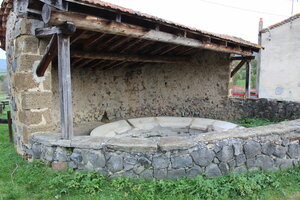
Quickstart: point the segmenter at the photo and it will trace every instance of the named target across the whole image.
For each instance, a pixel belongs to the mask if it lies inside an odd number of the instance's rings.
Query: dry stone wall
[[[296,120],[279,124],[247,129],[236,129],[220,132],[212,132],[205,135],[201,135],[194,137],[162,137],[157,139],[149,138],[108,138],[85,136],[81,136],[69,141],[60,140],[58,135],[34,135],[31,139],[31,148],[26,151],[36,159],[40,159],[51,163],[52,167],[57,169],[72,168],[75,170],[95,171],[108,176],[113,177],[125,176],[133,178],[160,179],[172,179],[186,176],[191,177],[204,174],[209,177],[221,176],[233,172],[240,173],[248,171],[265,170],[269,171],[286,169],[291,168],[300,164],[300,121]]]

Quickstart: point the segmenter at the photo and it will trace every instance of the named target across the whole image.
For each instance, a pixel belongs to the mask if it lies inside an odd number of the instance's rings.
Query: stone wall
[[[80,123],[92,121],[100,121],[106,112],[109,120],[147,116],[182,116],[186,115],[185,110],[192,110],[201,112],[214,107],[218,107],[221,100],[228,96],[229,70],[229,66],[230,62],[228,54],[212,52],[213,51],[202,51],[192,59],[190,63],[186,64],[148,64],[138,67],[127,67],[104,71],[86,66],[82,68],[76,68],[76,65],[72,70],[73,104],[74,119],[75,123]],[[54,119],[58,122],[59,116],[58,107],[59,103],[58,92],[58,81],[56,76],[57,72],[56,67],[52,68],[52,80],[55,106]]]
[[[28,144],[28,137],[34,133],[39,132],[53,131],[51,111],[50,113],[52,92],[51,91],[51,74],[49,70],[46,73],[45,77],[39,78],[35,75],[35,69],[44,52],[47,42],[37,39],[34,35],[35,28],[44,27],[40,20],[27,19],[17,16],[15,11],[12,11],[8,17],[7,25],[6,40],[7,65],[9,77],[9,83],[12,100],[12,113],[15,143],[19,150],[21,151],[22,146]]]
[[[278,124],[248,129],[236,129],[220,132],[212,132],[192,137],[163,137],[154,139],[152,138],[109,138],[86,136],[77,137],[70,141],[59,140],[59,136],[51,134],[34,135],[31,139],[31,148],[26,151],[36,159],[40,159],[51,163],[52,167],[58,169],[65,169],[68,167],[77,170],[95,171],[112,177],[127,176],[133,178],[162,179],[167,178],[194,177],[198,175],[204,174],[210,177],[225,175],[231,172],[235,172],[239,173],[248,171],[265,170],[269,171],[286,169],[291,168],[300,164],[300,120],[279,123]]]

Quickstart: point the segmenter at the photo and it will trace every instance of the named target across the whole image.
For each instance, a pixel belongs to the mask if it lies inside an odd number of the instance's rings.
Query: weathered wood
[[[108,20],[94,16],[72,12],[67,12],[52,10],[50,19],[49,24],[54,25],[59,25],[67,21],[73,22],[77,28],[92,31],[105,33],[125,36],[130,37],[162,42],[191,47],[208,49],[223,52],[243,55],[248,56],[252,56],[252,49],[244,50],[240,48],[236,47],[227,47],[223,45],[219,45],[211,43],[207,43],[206,41],[201,41],[196,39],[179,36],[169,33],[155,30],[151,29],[146,29],[142,27],[123,23],[119,23],[111,20]]]
[[[246,64],[246,76],[245,89],[245,93],[247,98],[250,98],[251,94],[251,65],[249,61],[247,61]]]
[[[11,111],[7,111],[7,117],[8,125],[9,139],[10,142],[13,143],[13,135],[12,124]]]
[[[45,24],[49,23],[51,15],[51,11],[52,9],[49,5],[45,4],[44,4],[42,8],[42,19]]]
[[[233,77],[236,73],[246,62],[246,60],[241,60],[237,66],[231,71],[231,77]]]
[[[65,23],[59,26],[55,26],[43,28],[37,28],[35,31],[35,35],[38,37],[46,37],[54,34],[58,34],[62,33],[68,35],[69,35],[73,34],[76,30],[76,26],[74,24],[67,22],[65,22]]]
[[[88,50],[91,46],[95,45],[96,42],[106,36],[106,34],[98,34],[94,36],[85,41],[83,49],[84,48],[86,50]]]
[[[72,96],[71,81],[70,58],[70,36],[62,34],[58,34],[57,44],[58,48],[58,71],[59,83],[60,101],[61,123],[62,140],[63,139],[65,139],[70,140],[73,136],[73,125],[72,102]]]
[[[179,56],[153,56],[137,55],[109,53],[97,53],[78,51],[73,51],[71,55],[71,56],[76,58],[95,59],[112,60],[117,61],[136,62],[146,62],[165,63],[177,63],[188,62],[191,58],[186,56],[185,57]]]
[[[255,59],[255,56],[237,56],[229,58],[233,61],[236,60],[250,60]]]
[[[37,76],[40,77],[44,76],[45,73],[50,63],[54,58],[57,54],[57,35],[53,35],[47,47],[44,55],[42,59],[37,67],[36,72]]]
[[[70,43],[71,45],[78,41],[85,32],[86,31],[80,30],[78,31],[76,31],[75,34],[72,35]]]

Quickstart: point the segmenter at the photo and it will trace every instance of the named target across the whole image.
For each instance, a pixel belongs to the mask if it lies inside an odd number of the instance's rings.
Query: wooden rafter
[[[120,35],[129,37],[142,39],[147,40],[156,41],[178,45],[191,47],[196,48],[202,48],[222,52],[237,54],[247,56],[252,56],[252,49],[244,49],[237,47],[228,46],[220,44],[220,45],[203,41],[196,39],[180,36],[165,32],[153,29],[147,30],[145,28],[135,25],[131,25],[123,23],[119,23],[111,20],[108,20],[94,16],[72,12],[66,12],[62,11],[52,10],[49,17],[49,24],[54,25],[59,25],[65,22],[65,21],[69,21],[73,23],[80,29],[93,31],[116,35]]]
[[[106,60],[122,61],[133,62],[146,62],[165,63],[173,63],[184,62],[188,62],[190,58],[186,56],[185,57],[179,56],[174,57],[170,56],[153,56],[137,55],[113,53],[97,53],[78,51],[73,51],[71,55],[72,57],[77,58],[93,59]]]

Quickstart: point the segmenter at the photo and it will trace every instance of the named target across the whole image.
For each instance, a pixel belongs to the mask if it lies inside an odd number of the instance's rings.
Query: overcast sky
[[[274,24],[291,16],[292,8],[292,0],[210,0],[141,0],[105,0],[108,2],[149,14],[185,25],[208,31],[240,37],[244,39],[255,43],[257,42],[258,26],[259,18],[263,18],[264,23],[264,27]],[[300,1],[294,0],[294,10],[293,14],[300,13]],[[0,58],[5,58],[5,52],[1,51],[0,54]]]

